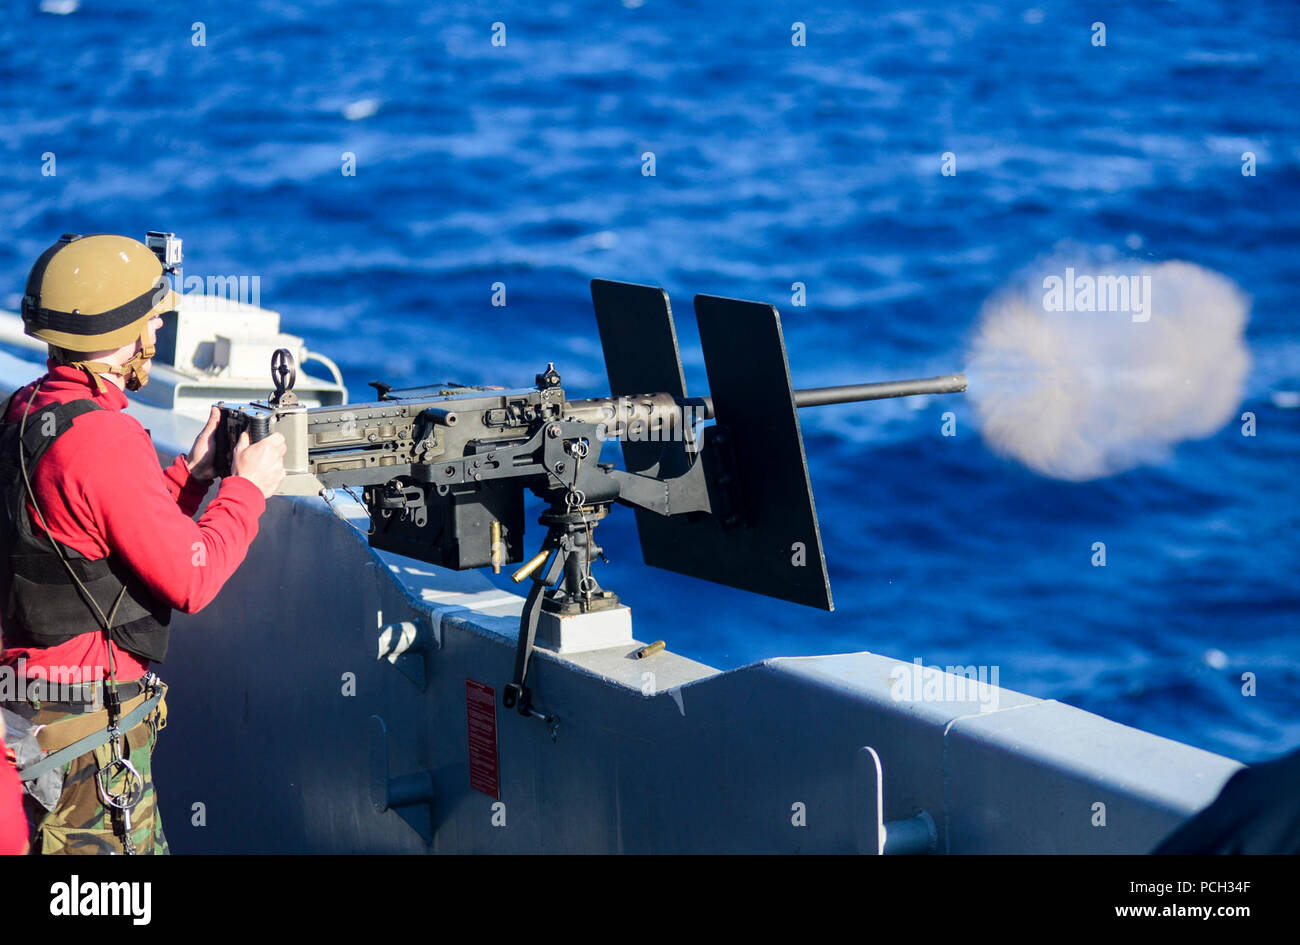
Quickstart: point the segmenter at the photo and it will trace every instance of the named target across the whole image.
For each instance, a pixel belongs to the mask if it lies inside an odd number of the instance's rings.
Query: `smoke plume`
[[[982,432],[990,448],[1044,475],[1072,481],[1090,480],[1163,459],[1179,441],[1210,436],[1234,416],[1251,361],[1243,337],[1250,302],[1235,284],[1222,275],[1186,262],[1120,265],[1059,262],[1035,267],[1033,276],[994,296],[984,307],[969,359],[970,392]]]

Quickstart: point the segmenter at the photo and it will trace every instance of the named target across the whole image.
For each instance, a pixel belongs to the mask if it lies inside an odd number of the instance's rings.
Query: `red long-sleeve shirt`
[[[224,477],[218,493],[197,523],[192,518],[212,482],[191,477],[185,457],[179,454],[166,470],[161,469],[150,436],[136,419],[122,412],[128,402],[124,392],[109,382],[98,393],[83,370],[51,363],[33,400],[30,384],[15,395],[4,420],[18,422],[31,399],[28,423],[38,422],[41,407],[91,397],[103,408],[80,415],[43,455],[32,477],[32,487],[53,538],[94,560],[112,553],[125,562],[157,598],[177,610],[192,614],[210,603],[242,561],[257,532],[257,523],[266,503],[259,487],[245,477]],[[108,649],[102,633],[86,633],[51,648],[5,648],[0,663],[14,665],[25,658],[25,676],[45,675],[50,667],[81,667],[81,682],[107,676]],[[145,672],[148,663],[113,645],[117,680],[134,680]],[[45,533],[29,501],[28,510],[35,534]]]
[[[0,757],[0,855],[24,854],[27,850],[28,832],[26,818],[22,807],[23,789],[12,760],[6,754]]]

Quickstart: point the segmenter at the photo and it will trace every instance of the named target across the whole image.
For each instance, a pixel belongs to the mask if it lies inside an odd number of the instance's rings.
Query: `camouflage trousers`
[[[65,764],[63,790],[55,809],[48,811],[30,796],[23,798],[29,826],[30,852],[34,854],[121,854],[125,852],[121,836],[122,814],[101,802],[97,774],[112,761],[112,745],[106,744]],[[121,753],[134,767],[143,781],[143,793],[130,814],[131,834],[136,854],[165,854],[169,852],[157,806],[151,760],[158,733],[166,726],[166,707],[164,699],[149,716],[121,739]],[[70,727],[87,722],[85,715],[41,710],[30,717],[34,723],[47,726],[37,736],[47,753],[78,738],[65,734]],[[113,794],[129,788],[127,773],[117,765],[106,788]],[[123,704],[123,715],[135,708],[144,699],[144,695]],[[99,712],[95,717],[106,721],[106,716]]]

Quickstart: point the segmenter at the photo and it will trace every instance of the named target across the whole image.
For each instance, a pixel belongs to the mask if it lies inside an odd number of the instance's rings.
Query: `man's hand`
[[[283,461],[287,447],[283,434],[276,432],[254,444],[250,444],[248,432],[244,431],[236,444],[232,462],[233,474],[248,479],[260,488],[265,498],[270,499],[286,475]]]
[[[213,405],[208,422],[197,437],[187,458],[187,463],[191,476],[201,480],[212,480],[215,476],[215,468],[216,452],[213,440],[220,418],[220,409]]]

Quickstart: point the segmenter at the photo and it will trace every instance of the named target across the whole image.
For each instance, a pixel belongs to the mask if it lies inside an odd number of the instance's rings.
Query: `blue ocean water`
[[[980,303],[1015,271],[1066,241],[1146,259],[1186,259],[1234,278],[1254,299],[1248,339],[1255,363],[1241,410],[1257,415],[1257,436],[1243,437],[1237,423],[1154,466],[1082,485],[1043,479],[988,452],[961,396],[826,408],[801,416],[838,610],[826,615],[643,568],[631,515],[617,512],[600,530],[612,563],[600,577],[634,608],[640,635],[722,668],[774,656],[869,649],[911,661],[998,666],[1000,683],[1247,761],[1300,746],[1298,411],[1286,394],[1300,388],[1294,288],[1300,280],[1300,163],[1293,64],[1300,58],[1300,15],[1293,3],[1008,4],[793,2],[722,6],[645,0],[494,4],[138,3],[63,0],[54,16],[32,1],[8,7],[0,32],[0,304],[14,310],[30,263],[61,232],[173,230],[186,239],[187,273],[259,275],[262,304],[284,313],[284,328],[340,362],[354,400],[368,399],[371,378],[405,386],[441,379],[523,386],[550,360],[575,394],[607,393],[586,283],[595,276],[662,285],[672,294],[692,392],[707,389],[689,299],[698,292],[774,301],[781,309],[796,387],[961,371]],[[958,436],[938,435],[945,410],[957,414]],[[1097,540],[1107,543],[1107,567],[1090,565]],[[807,306],[791,306],[792,283],[806,284]],[[942,153],[956,155],[956,176],[939,174]],[[507,306],[490,305],[494,282],[507,286]],[[1245,151],[1256,155],[1257,176],[1240,173]],[[806,46],[791,44],[793,23],[805,24]],[[1107,45],[1093,46],[1094,22],[1105,23]]]

